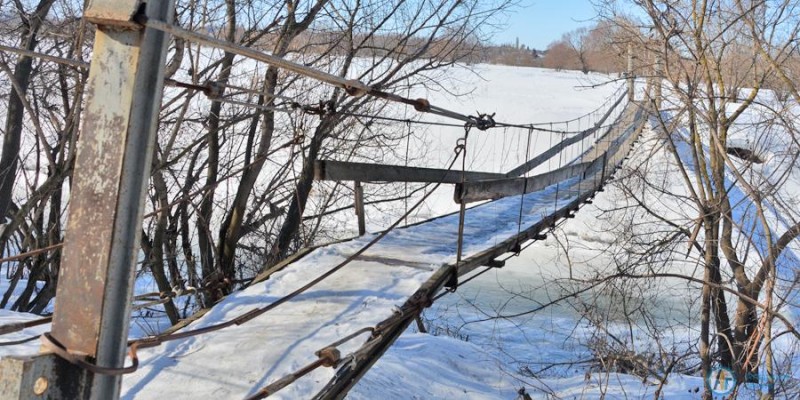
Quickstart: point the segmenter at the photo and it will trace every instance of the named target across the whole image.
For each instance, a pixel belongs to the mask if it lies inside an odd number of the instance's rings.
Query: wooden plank
[[[593,127],[581,133],[566,139],[565,139],[549,149],[525,163],[507,173],[505,177],[512,178],[518,177],[530,171],[555,156],[561,153],[562,150],[571,145],[579,142],[595,132],[599,128]]]
[[[585,177],[591,176],[605,169],[607,161],[607,152],[603,152],[599,157],[588,163],[588,165],[584,173]]]
[[[389,182],[456,183],[462,182],[462,172],[457,170],[450,170],[377,164],[346,162],[327,160],[320,160],[315,163],[314,180],[374,182],[383,181]],[[487,180],[504,178],[505,174],[481,172],[467,171],[463,173],[463,181]]]
[[[556,183],[575,177],[583,177],[585,171],[594,163],[590,162],[586,162],[567,166],[545,173],[526,178],[511,178],[470,182],[456,185],[454,200],[458,203],[462,202],[467,203],[485,200],[497,199],[509,196],[525,194],[541,190]]]
[[[365,215],[364,200],[363,187],[359,181],[354,182],[355,201],[354,204],[355,212],[357,216],[358,228],[359,236],[363,236],[366,232],[365,221]]]

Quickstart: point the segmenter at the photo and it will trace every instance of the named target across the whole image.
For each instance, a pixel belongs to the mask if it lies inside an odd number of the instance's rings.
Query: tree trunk
[[[291,203],[284,222],[278,236],[270,252],[268,263],[266,265],[272,265],[283,259],[292,250],[291,245],[296,238],[302,221],[302,217],[313,183],[314,162],[316,161],[324,139],[335,124],[337,120],[336,115],[326,115],[322,119],[319,125],[316,129],[306,157],[304,163],[303,168],[297,182],[294,198]]]
[[[216,271],[213,239],[211,235],[211,222],[213,213],[215,186],[217,182],[219,169],[221,115],[222,103],[217,100],[213,100],[211,106],[208,119],[207,143],[208,147],[208,165],[205,185],[208,189],[201,202],[197,223],[198,243],[200,250],[200,258],[204,280],[213,281]],[[234,0],[226,0],[226,13],[227,17],[226,30],[226,40],[231,42],[235,41],[236,25],[236,14]],[[231,53],[225,52],[221,65],[221,69],[217,82],[223,85],[228,84],[235,55]],[[205,301],[210,304],[217,300],[215,295]]]

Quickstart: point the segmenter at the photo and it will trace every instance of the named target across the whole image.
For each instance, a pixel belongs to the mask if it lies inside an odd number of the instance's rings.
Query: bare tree
[[[0,171],[0,216],[6,223],[0,231],[0,248],[6,254],[59,245],[63,239],[64,185],[72,166],[74,143],[80,116],[80,99],[86,76],[85,71],[72,65],[59,65],[25,56],[7,54],[0,54],[0,75],[5,75],[8,93],[8,105],[3,136],[4,143]],[[86,31],[74,16],[81,10],[69,1],[44,1],[32,2],[16,1],[13,11],[3,23],[2,28],[5,37],[20,37],[19,42],[7,43],[28,50],[35,50],[66,58],[83,58],[86,51],[83,42]],[[58,251],[50,254],[45,253],[7,265],[8,288],[0,301],[0,308],[11,302],[14,309],[40,313],[46,310],[55,293],[59,262]],[[25,285],[20,295],[12,299],[11,295],[23,280]]]
[[[773,356],[774,337],[786,334],[800,338],[783,314],[794,307],[786,296],[796,288],[795,255],[790,249],[800,233],[800,215],[788,188],[797,169],[798,135],[796,106],[771,93],[798,93],[790,76],[796,57],[799,14],[792,2],[722,1],[630,1],[647,16],[635,25],[645,29],[630,28],[638,48],[646,48],[662,68],[651,70],[664,76],[653,84],[664,87],[664,103],[654,122],[660,145],[669,155],[669,165],[681,182],[668,182],[651,172],[656,167],[649,158],[636,167],[619,183],[634,216],[623,226],[635,233],[621,244],[632,252],[621,270],[629,277],[656,279],[672,276],[700,283],[699,352],[703,376],[708,376],[714,362],[735,372],[738,383],[758,381],[759,368],[764,368],[767,381],[764,396],[768,399],[776,394],[778,367]],[[702,277],[666,271],[661,265],[677,266],[688,257],[702,268]],[[675,245],[689,242],[689,253]],[[760,165],[771,155],[770,168]],[[607,1],[608,10],[621,9]],[[782,328],[772,325],[779,318]],[[712,397],[708,386],[704,397]],[[647,232],[638,227],[645,223]]]

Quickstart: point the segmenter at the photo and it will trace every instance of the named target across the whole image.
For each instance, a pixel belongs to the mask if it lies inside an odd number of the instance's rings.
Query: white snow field
[[[385,319],[441,265],[455,260],[458,215],[447,215],[423,224],[395,230],[355,261],[301,296],[245,324],[139,351],[140,369],[123,379],[123,399],[237,399],[252,394],[264,386],[316,360],[314,352],[347,335]],[[412,326],[349,393],[350,399],[515,399],[522,387],[534,398],[596,399],[652,398],[657,388],[653,381],[626,374],[587,373],[583,368],[561,368],[557,374],[543,374],[535,379],[521,372],[521,359],[545,364],[575,361],[588,356],[584,340],[590,334],[575,312],[562,306],[520,318],[468,324],[453,337],[416,333]],[[479,65],[472,67],[480,76],[454,68],[453,78],[468,95],[454,100],[448,93],[414,93],[438,105],[456,110],[497,113],[496,119],[517,124],[568,120],[593,111],[616,93],[621,82],[586,88],[614,77],[528,68]],[[425,314],[437,326],[455,326],[488,317],[498,310],[510,313],[530,309],[530,302],[508,301],[508,288],[543,303],[552,297],[547,282],[568,274],[562,248],[551,238],[527,249],[504,268],[489,273],[445,297]],[[370,235],[317,249],[263,282],[232,295],[185,330],[196,329],[230,319],[269,304],[338,264],[375,236]],[[465,255],[473,254],[517,233],[520,204],[519,196],[480,205],[466,212]],[[471,131],[466,169],[504,173],[525,161],[526,130]],[[566,236],[586,250],[570,252],[574,265],[605,266],[611,261],[598,257],[595,251],[612,239],[583,226],[598,228],[600,209],[613,207],[621,194],[612,189],[598,195],[594,205],[584,207],[563,229]],[[456,139],[463,135],[463,128],[416,128],[423,142],[411,144],[426,167],[442,167],[452,156]],[[522,229],[537,222],[543,214],[574,199],[576,181],[524,196]],[[335,373],[331,368],[319,368],[269,398],[310,399]],[[665,399],[699,399],[703,379],[672,374],[661,391]],[[439,216],[458,209],[452,199],[452,186],[441,187],[414,220]],[[536,133],[531,144],[531,158],[549,147],[562,137]],[[586,148],[581,144],[570,149],[564,159],[547,162],[534,172],[555,169],[579,155]],[[18,346],[0,348],[0,355],[36,353],[40,342],[34,341]],[[671,321],[686,321],[680,296],[673,296],[675,304],[663,317]],[[48,325],[0,337],[0,341],[12,341],[48,330]],[[374,232],[392,221],[384,215],[369,215],[367,228]],[[36,317],[0,310],[0,324]],[[662,157],[649,146],[636,146],[633,158]],[[356,349],[367,339],[365,334],[339,347],[343,355]],[[697,333],[692,326],[669,334],[691,341]],[[664,293],[685,293],[685,289],[665,285]],[[576,121],[566,129],[587,129]],[[142,283],[136,290],[149,291],[148,285]],[[132,336],[141,336],[141,330],[133,330]],[[655,136],[647,128],[643,135]]]

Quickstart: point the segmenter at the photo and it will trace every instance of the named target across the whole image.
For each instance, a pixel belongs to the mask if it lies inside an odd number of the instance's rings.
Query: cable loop
[[[463,151],[466,149],[466,138],[461,138],[457,139],[456,145],[454,148],[454,152],[457,156],[458,155]]]
[[[116,368],[112,367],[102,367],[87,361],[85,356],[80,356],[69,352],[67,348],[53,337],[48,331],[41,336],[42,345],[59,357],[68,362],[74,365],[96,374],[118,376],[133,373],[138,369],[139,362],[137,354],[138,343],[134,342],[129,346],[128,355],[132,359],[132,364],[127,367]]]

